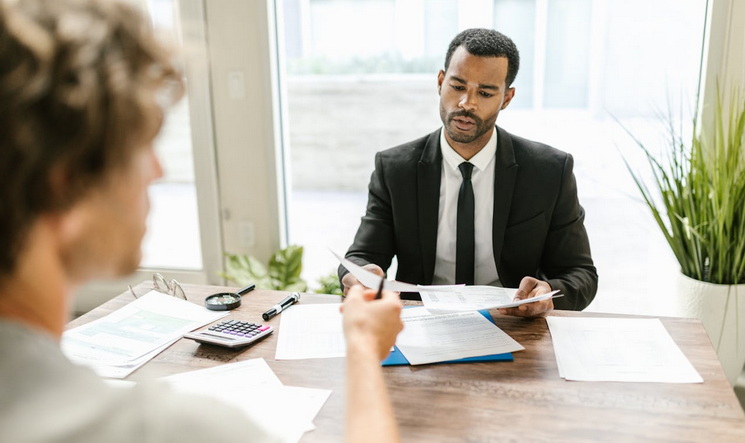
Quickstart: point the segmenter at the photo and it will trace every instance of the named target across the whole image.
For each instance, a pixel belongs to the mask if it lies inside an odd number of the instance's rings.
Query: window
[[[519,93],[520,100],[511,103],[510,108],[515,109],[533,108],[535,101],[535,75],[537,39],[541,40],[536,34],[536,25],[537,19],[536,0],[503,0],[494,2],[494,28],[507,35],[514,41],[520,52],[520,71],[513,85]],[[453,31],[452,35],[457,34]]]
[[[187,94],[167,116],[163,129],[156,140],[155,147],[164,169],[164,177],[152,185],[149,190],[152,208],[148,218],[148,230],[143,243],[143,257],[141,266],[147,268],[164,268],[188,270],[201,270],[202,266],[199,223],[195,185],[189,98]],[[168,40],[183,46],[178,4],[172,0],[146,0],[145,5],[154,28],[164,35]]]
[[[592,31],[592,2],[588,0],[552,0],[547,3],[546,13],[544,78],[543,103],[548,108],[586,108],[588,104]]]
[[[206,41],[202,5],[198,0],[137,0],[151,19],[154,28],[183,49],[181,59],[187,78],[187,95],[166,117],[163,129],[155,141],[156,149],[164,169],[164,177],[151,185],[149,192],[151,203],[147,232],[143,242],[142,271],[118,281],[106,282],[91,282],[77,292],[74,309],[77,313],[85,312],[123,291],[128,283],[138,283],[149,278],[155,270],[186,283],[206,283],[217,279],[217,270],[221,269],[222,242],[212,240],[219,237],[219,223],[216,219],[216,204],[215,165],[210,159],[213,154],[211,118],[207,70],[207,59],[204,55]]]
[[[289,197],[289,242],[306,246],[305,277],[311,282],[336,269],[336,261],[326,248],[344,252],[350,245],[364,211],[375,152],[418,138],[440,127],[435,76],[442,65],[447,44],[458,31],[471,27],[493,27],[512,37],[521,52],[521,69],[515,82],[517,93],[510,107],[499,116],[498,124],[511,133],[546,143],[573,154],[581,201],[587,212],[586,222],[604,296],[591,305],[598,310],[621,311],[630,303],[638,303],[641,311],[654,303],[654,270],[676,269],[673,259],[638,194],[618,152],[634,150],[619,123],[651,141],[660,142],[657,116],[670,110],[688,126],[698,87],[707,3],[703,0],[674,0],[613,2],[606,0],[502,0],[471,2],[440,0],[419,1],[283,0],[279,17],[287,19],[283,27],[286,99]]]

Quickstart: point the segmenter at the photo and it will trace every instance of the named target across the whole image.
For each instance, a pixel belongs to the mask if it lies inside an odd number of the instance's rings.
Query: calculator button
[[[270,326],[262,325],[254,323],[237,320],[228,320],[209,327],[208,330],[227,335],[250,338],[255,336],[271,328]]]

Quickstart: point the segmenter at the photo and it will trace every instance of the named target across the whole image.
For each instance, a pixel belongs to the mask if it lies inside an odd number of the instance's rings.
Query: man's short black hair
[[[506,80],[507,87],[509,87],[516,77],[519,67],[519,52],[515,44],[510,38],[495,30],[483,28],[474,28],[461,31],[451,42],[448,49],[445,60],[445,72],[449,67],[450,61],[453,54],[458,47],[462,46],[472,55],[484,57],[506,57],[508,60],[508,70]]]

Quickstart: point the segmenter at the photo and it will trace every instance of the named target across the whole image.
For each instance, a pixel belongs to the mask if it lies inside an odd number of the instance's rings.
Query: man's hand
[[[354,286],[360,284],[357,278],[350,272],[343,277],[341,281],[342,283],[344,296],[347,296],[349,290]],[[381,277],[385,275],[385,274],[381,267],[375,264],[367,264],[361,267]]]
[[[360,285],[355,285],[349,289],[346,299],[340,308],[343,315],[343,326],[348,348],[357,347],[363,347],[373,350],[378,359],[382,361],[388,356],[399,332],[404,328],[400,316],[402,307],[398,293],[390,291],[383,291],[381,299],[375,300],[376,291],[372,289],[367,289]]]
[[[349,288],[345,302],[340,307],[343,317],[343,326],[346,343],[346,413],[345,442],[401,442],[394,413],[389,397],[380,362],[388,356],[399,332],[404,328],[400,316],[402,307],[397,292],[383,291],[380,299],[375,299],[377,290],[367,289],[360,285],[356,285]]]
[[[553,299],[549,299],[525,304],[512,308],[500,309],[498,313],[502,314],[525,317],[534,317],[543,316],[554,309]],[[524,277],[521,281],[515,296],[514,300],[520,300],[551,292],[552,289],[548,283],[532,277]]]

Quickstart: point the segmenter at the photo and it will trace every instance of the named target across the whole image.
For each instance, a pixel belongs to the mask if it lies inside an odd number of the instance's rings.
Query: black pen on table
[[[300,297],[300,293],[294,292],[272,307],[262,314],[262,318],[267,321],[274,317],[293,304],[299,301]]]
[[[375,299],[381,299],[382,295],[382,291],[384,286],[385,278],[381,276],[381,280]]]

